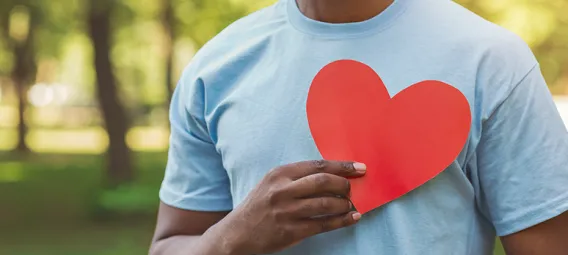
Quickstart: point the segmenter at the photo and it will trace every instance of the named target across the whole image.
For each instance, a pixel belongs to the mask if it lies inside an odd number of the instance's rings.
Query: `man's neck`
[[[386,9],[394,0],[295,0],[297,3],[299,8],[303,14],[309,18],[323,22],[334,23],[342,23],[359,22],[367,20],[377,15]]]

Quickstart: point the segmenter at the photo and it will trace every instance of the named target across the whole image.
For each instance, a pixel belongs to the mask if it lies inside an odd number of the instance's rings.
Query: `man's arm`
[[[502,237],[501,239],[507,254],[510,255],[538,255],[542,254],[551,255],[564,255],[568,253],[568,211],[559,216],[517,233]]]
[[[208,237],[201,236],[209,229],[225,217],[230,212],[201,212],[178,209],[160,202],[157,224],[150,251],[150,255],[188,255],[190,250],[197,254],[210,254],[221,253],[211,250],[216,247],[212,241],[218,242],[220,240],[208,240]]]
[[[270,171],[240,205],[230,212],[200,212],[173,208],[163,203],[160,207],[156,232],[150,252],[151,255],[243,255],[273,253],[290,247],[311,236],[353,225],[360,219],[361,215],[354,211],[348,198],[350,194],[349,181],[344,177],[361,177],[365,171],[365,165],[351,162],[317,160],[294,163],[278,167]]]
[[[545,255],[568,254],[568,132],[559,114],[539,68],[535,65],[503,100],[484,123],[481,136],[474,159],[469,167],[477,170],[476,175],[480,183],[480,194],[477,199],[481,210],[493,224],[497,234],[502,240],[507,254],[518,255],[547,254]]]

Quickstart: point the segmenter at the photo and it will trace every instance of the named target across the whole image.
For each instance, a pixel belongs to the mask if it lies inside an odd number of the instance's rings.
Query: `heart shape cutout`
[[[391,98],[379,75],[369,66],[353,60],[338,60],[327,65],[319,71],[313,80],[309,91],[306,106],[307,115],[310,131],[317,147],[325,160],[343,160],[361,162],[367,164],[367,171],[364,177],[351,179],[351,201],[360,213],[366,213],[400,197],[425,183],[439,174],[453,162],[459,154],[467,140],[471,123],[471,114],[469,104],[465,96],[457,89],[443,82],[431,80],[419,82],[403,90]]]

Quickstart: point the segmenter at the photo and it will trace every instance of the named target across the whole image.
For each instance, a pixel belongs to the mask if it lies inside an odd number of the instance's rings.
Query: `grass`
[[[0,154],[0,200],[2,204],[0,215],[0,254],[5,255],[133,255],[146,254],[154,226],[155,216],[155,207],[158,201],[157,193],[163,174],[166,157],[165,153],[136,153],[135,158],[137,165],[137,180],[135,184],[110,191],[102,188],[103,161],[99,155],[58,155],[40,154],[29,157],[18,157],[8,154]],[[495,254],[504,254],[498,245]]]
[[[145,200],[132,199],[127,192],[118,193],[114,195],[132,201],[137,201],[143,206],[140,215],[134,217],[108,217],[109,208],[105,207],[104,199],[110,192],[101,188],[103,162],[99,156],[82,156],[42,155],[17,159],[11,155],[0,155],[0,199],[2,206],[0,213],[0,254],[13,255],[76,255],[131,255],[146,254],[154,225],[154,208],[158,201],[157,192],[162,176],[166,156],[162,153],[136,154],[136,161],[139,169],[137,185],[149,190],[143,194]],[[110,208],[120,212],[125,208],[120,207]]]

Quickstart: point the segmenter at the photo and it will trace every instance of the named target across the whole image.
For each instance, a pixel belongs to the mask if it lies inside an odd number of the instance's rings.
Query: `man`
[[[229,254],[365,254],[492,254],[495,236],[500,236],[508,254],[568,254],[568,135],[559,116],[533,54],[519,38],[448,0],[282,0],[274,5],[235,22],[202,48],[184,72],[173,98],[170,117],[172,128],[168,165],[160,194],[161,201],[156,232],[151,251],[153,255]],[[396,200],[363,215],[353,211],[348,199],[349,187],[346,177],[359,177],[365,174],[365,162],[339,162],[322,160],[311,136],[306,117],[306,97],[311,81],[319,70],[327,64],[340,59],[353,59],[364,63],[380,74],[391,96],[421,80],[438,80],[453,85],[465,95],[471,107],[472,123],[468,141],[454,163],[432,180]]]

